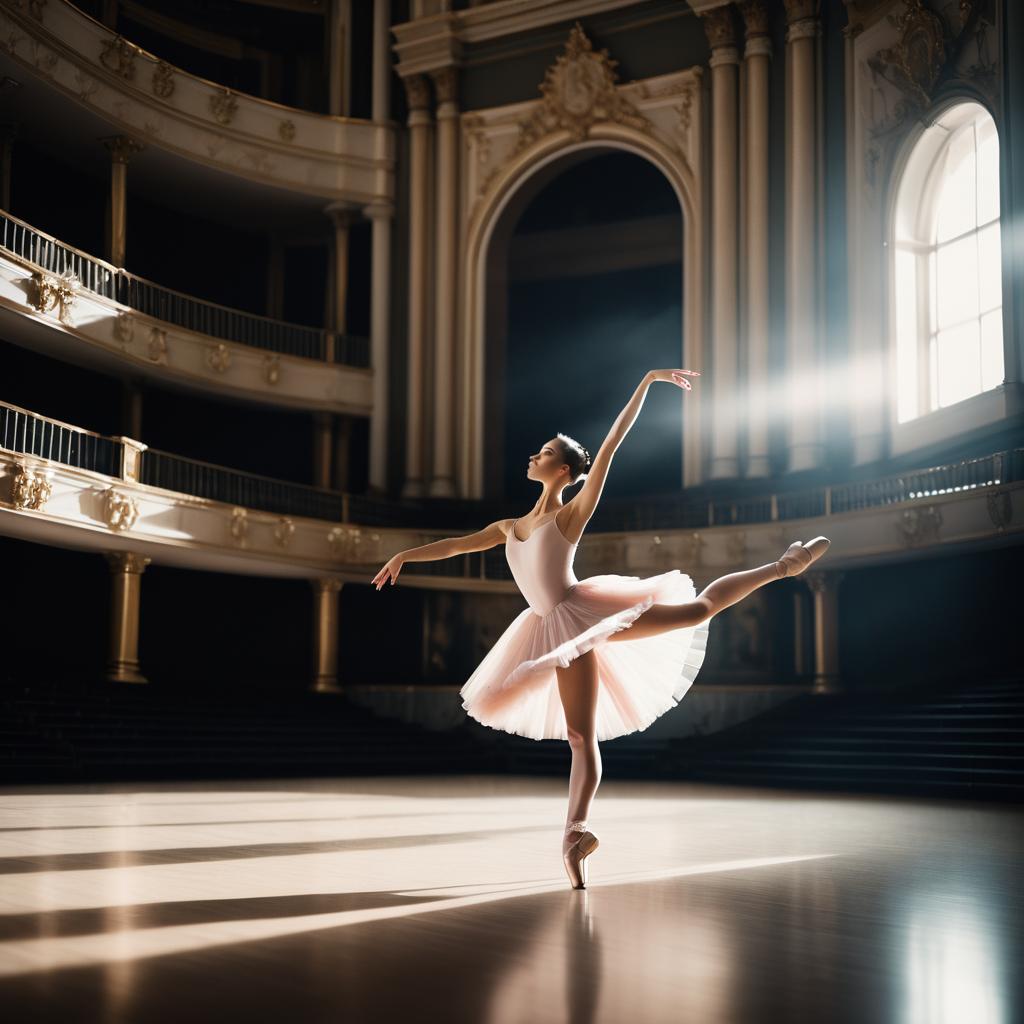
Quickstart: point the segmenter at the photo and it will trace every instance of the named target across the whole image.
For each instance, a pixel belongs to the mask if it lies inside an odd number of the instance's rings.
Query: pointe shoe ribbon
[[[571,846],[563,855],[563,861],[573,889],[586,889],[587,871],[586,859],[599,845],[599,841],[596,835],[589,831],[581,832],[580,839]]]
[[[827,551],[831,543],[829,539],[823,536],[819,536],[804,544],[800,542],[793,542],[776,563],[782,567],[781,578],[799,575]]]

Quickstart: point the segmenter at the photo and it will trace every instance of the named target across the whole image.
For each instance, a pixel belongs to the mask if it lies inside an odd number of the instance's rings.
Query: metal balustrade
[[[63,243],[0,210],[0,247],[56,278],[68,272],[76,276],[82,289],[129,307],[143,314],[197,333],[283,354],[363,368],[370,366],[370,339],[281,321],[208,302],[153,283]]]
[[[746,523],[756,524],[805,517],[822,517],[917,500],[1024,479],[1024,448],[1015,448],[951,464],[908,471],[873,480],[756,497],[732,502],[717,501],[700,503],[685,499],[606,499],[596,514],[591,533],[691,529]],[[496,519],[522,514],[505,503],[459,501],[424,503],[333,491],[259,475],[147,448],[138,456],[135,481],[166,490],[278,514],[300,516],[366,528],[421,530],[427,543],[434,533],[471,532]],[[124,466],[137,463],[124,457],[125,442],[54,420],[0,401],[0,448],[126,480]],[[510,578],[501,548],[430,563],[409,563],[418,574],[495,580]],[[456,522],[475,523],[464,528],[452,525]]]
[[[26,454],[50,461],[115,477],[120,477],[122,461],[122,445],[119,441],[48,418],[37,415],[6,403],[0,403],[0,448],[12,452]]]

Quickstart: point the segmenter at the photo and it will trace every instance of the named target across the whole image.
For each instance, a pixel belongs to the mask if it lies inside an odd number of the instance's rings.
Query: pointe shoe
[[[563,861],[573,889],[586,889],[587,871],[586,859],[599,845],[599,841],[596,835],[589,831],[583,831],[578,839],[563,855]]]
[[[823,536],[819,536],[804,544],[800,542],[794,542],[780,558],[776,564],[782,567],[781,578],[799,575],[826,552],[831,544],[830,540]]]

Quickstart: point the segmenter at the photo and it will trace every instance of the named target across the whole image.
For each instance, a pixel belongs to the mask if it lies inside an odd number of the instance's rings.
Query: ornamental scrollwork
[[[922,544],[936,541],[943,521],[940,509],[930,505],[922,509],[913,508],[905,510],[896,524],[898,530],[905,547],[913,547]]]
[[[133,339],[135,319],[131,313],[126,311],[120,311],[114,321],[113,326],[114,335],[117,341],[123,346],[129,345]]]
[[[32,276],[32,284],[30,300],[33,307],[41,313],[48,313],[58,308],[58,319],[67,326],[72,326],[71,313],[80,282],[76,275],[70,271],[66,271],[58,277],[37,270]]]
[[[270,385],[275,385],[279,382],[280,376],[280,356],[277,354],[265,354],[263,361],[263,373],[266,383]]]
[[[226,88],[211,95],[209,99],[209,108],[215,120],[220,124],[225,126],[231,123],[237,111],[237,98]]]
[[[275,525],[273,533],[275,542],[279,547],[286,548],[289,544],[295,532],[295,523],[288,517],[280,517]]]
[[[12,485],[12,503],[16,509],[22,510],[29,509],[38,511],[43,510],[52,493],[52,487],[47,470],[33,469],[23,463],[17,463],[14,469]]]
[[[293,121],[286,119],[279,123],[278,133],[282,141],[289,143],[293,141],[296,135],[296,127]]]
[[[150,330],[149,340],[147,350],[148,358],[153,362],[159,365],[167,365],[167,353],[168,349],[167,345],[166,330],[153,326]]]
[[[152,74],[151,85],[153,94],[162,99],[168,99],[173,93],[175,88],[174,67],[165,61],[161,60],[155,66]]]
[[[358,562],[361,551],[362,539],[361,530],[357,527],[334,526],[327,534],[327,540],[333,556],[349,563]]]
[[[248,510],[243,507],[235,507],[232,511],[232,517],[230,525],[230,533],[235,542],[241,545],[244,544],[248,536],[249,530]]]
[[[215,371],[219,373],[225,372],[231,366],[231,354],[229,349],[224,343],[219,343],[208,348],[207,353],[207,364]]]
[[[133,80],[135,73],[135,59],[138,51],[136,47],[120,36],[104,41],[100,56],[100,61],[106,68],[127,81]]]
[[[123,532],[131,529],[138,517],[138,506],[131,496],[111,488],[106,491],[104,497],[104,517],[108,527],[112,530]]]
[[[548,70],[539,88],[543,97],[540,106],[519,124],[519,138],[510,157],[514,157],[540,138],[558,130],[567,130],[574,142],[585,140],[594,124],[611,121],[645,131],[651,131],[651,123],[617,89],[616,61],[611,58],[607,50],[595,51],[578,21],[570,32],[564,52]]]

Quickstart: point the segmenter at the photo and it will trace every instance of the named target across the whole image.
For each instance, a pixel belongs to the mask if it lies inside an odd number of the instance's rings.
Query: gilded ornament
[[[120,311],[114,322],[113,329],[116,340],[123,346],[130,344],[133,338],[134,330],[134,318],[132,314],[125,311]]]
[[[285,142],[292,142],[296,135],[296,127],[293,121],[285,119],[279,123],[278,131],[281,139]]]
[[[225,372],[231,365],[231,355],[230,351],[224,343],[220,343],[210,346],[207,350],[207,364],[215,371],[221,373]]]
[[[237,98],[227,89],[223,89],[211,95],[209,99],[209,108],[216,121],[222,125],[229,125],[237,112]]]
[[[570,32],[564,52],[547,71],[543,82],[539,87],[543,98],[538,108],[520,123],[518,141],[507,159],[512,159],[539,139],[559,130],[566,130],[575,143],[587,138],[594,124],[605,122],[614,122],[645,131],[653,130],[650,122],[617,89],[615,68],[618,62],[611,59],[606,49],[596,53],[578,21]]]
[[[869,67],[895,85],[919,108],[927,107],[931,100],[931,94],[946,60],[942,21],[922,4],[922,0],[904,0],[905,11],[889,19],[901,35],[895,46],[882,49],[868,61]]]
[[[131,529],[138,517],[138,508],[136,503],[130,495],[124,494],[112,488],[105,491],[104,502],[104,514],[106,523],[110,529],[122,532]]]
[[[233,539],[240,544],[244,544],[248,536],[249,529],[248,512],[246,508],[240,507],[235,507],[232,511],[232,517],[230,525],[230,532]]]
[[[12,483],[12,503],[16,509],[42,510],[52,493],[52,487],[47,470],[33,469],[21,462],[15,465]]]
[[[151,86],[153,94],[162,99],[168,99],[173,93],[175,88],[174,67],[165,61],[161,60],[155,65],[151,80]]]
[[[100,62],[109,70],[128,81],[133,80],[135,73],[135,58],[138,51],[135,46],[120,36],[104,41],[100,56]]]
[[[166,330],[152,326],[150,333],[147,351],[149,359],[153,362],[162,365],[167,365],[167,350]]]
[[[80,282],[76,275],[70,271],[65,271],[58,277],[36,270],[33,274],[30,302],[40,313],[48,313],[57,307],[59,320],[67,326],[72,326],[71,313]]]
[[[263,373],[265,381],[270,385],[275,385],[279,382],[280,376],[280,356],[277,354],[266,354],[263,360]]]
[[[281,517],[274,526],[274,539],[276,544],[283,548],[288,546],[295,532],[295,524],[289,517]]]

